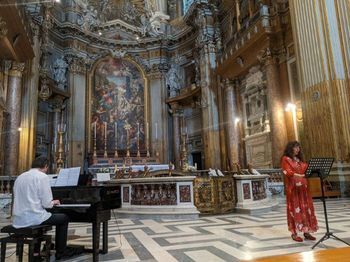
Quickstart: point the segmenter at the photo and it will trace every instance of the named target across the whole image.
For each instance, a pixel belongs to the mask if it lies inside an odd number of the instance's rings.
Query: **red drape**
[[[304,174],[307,168],[307,163],[301,161],[297,161],[290,158],[286,156],[283,156],[281,164],[285,179],[287,212],[288,230],[294,234],[298,231],[306,233],[312,233],[317,231],[318,227],[317,220],[315,215],[312,197],[308,187],[306,178],[302,177],[298,177],[294,175],[295,173],[300,174]]]

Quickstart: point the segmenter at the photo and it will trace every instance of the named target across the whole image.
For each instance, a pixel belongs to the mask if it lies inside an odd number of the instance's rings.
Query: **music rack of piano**
[[[120,186],[105,184],[94,186],[79,186],[57,187],[52,187],[53,199],[57,199],[61,201],[62,206],[57,206],[48,211],[55,213],[64,213],[69,217],[69,221],[71,222],[92,223],[92,250],[86,249],[87,252],[91,251],[93,254],[93,261],[96,262],[99,258],[99,253],[105,254],[108,253],[108,222],[111,218],[111,209],[121,208],[121,191]],[[102,250],[99,249],[101,222],[102,224],[102,230],[103,234],[102,243]]]

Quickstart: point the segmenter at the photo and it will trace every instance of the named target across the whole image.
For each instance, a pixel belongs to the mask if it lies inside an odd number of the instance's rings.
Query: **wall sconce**
[[[236,117],[235,120],[235,125],[236,125],[242,120],[238,117]]]
[[[285,111],[289,112],[291,111],[293,111],[291,112],[296,111],[296,105],[292,103],[288,103],[285,109]]]
[[[22,130],[21,126],[20,128],[19,126],[18,131],[21,132]]]

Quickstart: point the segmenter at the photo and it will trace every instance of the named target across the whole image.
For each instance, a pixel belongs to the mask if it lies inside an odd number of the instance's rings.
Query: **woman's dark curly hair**
[[[290,141],[292,142],[288,142],[288,144],[287,144],[285,149],[284,152],[283,156],[289,156],[287,157],[293,158],[293,148],[295,147],[299,147],[300,149],[300,150],[297,156],[296,156],[299,160],[304,161],[303,154],[301,150],[301,147],[299,142],[297,141]]]

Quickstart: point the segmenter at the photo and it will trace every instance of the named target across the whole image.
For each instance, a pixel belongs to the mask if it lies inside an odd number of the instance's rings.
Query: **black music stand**
[[[336,236],[331,232],[329,230],[328,217],[327,213],[326,202],[324,194],[324,185],[323,181],[329,174],[334,161],[334,158],[313,158],[311,159],[310,159],[308,167],[305,173],[305,176],[308,177],[313,176],[311,175],[316,173],[320,180],[320,182],[322,193],[321,199],[323,203],[324,212],[326,228],[326,232],[324,236],[316,243],[312,246],[313,250],[317,245],[326,240],[332,237],[334,239],[342,242],[350,246],[350,244]]]

